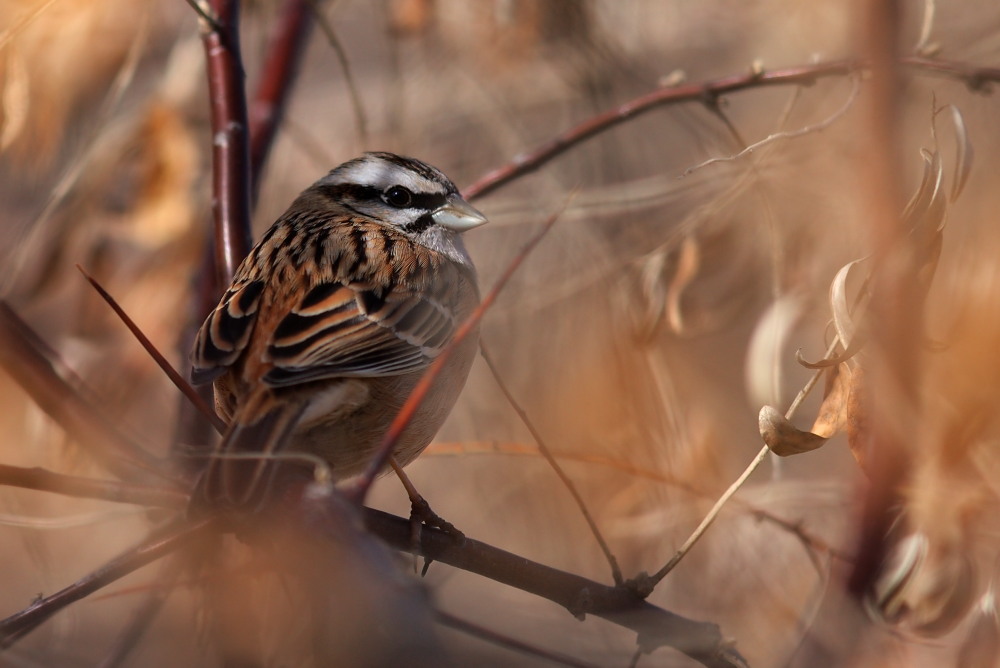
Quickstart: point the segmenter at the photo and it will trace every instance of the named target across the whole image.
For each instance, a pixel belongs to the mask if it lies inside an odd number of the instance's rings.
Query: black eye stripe
[[[319,186],[320,191],[326,196],[336,200],[351,199],[358,201],[383,201],[383,192],[376,187],[354,184],[339,184],[335,185],[325,185]],[[433,210],[445,204],[447,200],[447,194],[429,193],[412,193],[410,205],[405,208],[414,209]]]
[[[442,194],[425,194],[413,193],[411,199],[411,204],[408,208],[415,208],[427,210],[433,210],[438,208],[446,203],[446,195]]]

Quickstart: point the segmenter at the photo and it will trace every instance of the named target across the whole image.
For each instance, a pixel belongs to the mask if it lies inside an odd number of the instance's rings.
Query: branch
[[[336,34],[331,23],[323,14],[317,0],[307,0],[313,11],[319,27],[334,52],[343,73],[355,118],[359,141],[362,146],[366,145],[368,141],[368,134],[366,117],[359,90],[353,75],[346,52]]]
[[[251,207],[258,199],[263,170],[278,129],[283,119],[292,86],[298,77],[298,70],[307,46],[313,21],[310,0],[286,0],[269,43],[258,83],[249,108],[250,168],[252,182]]]
[[[79,600],[190,542],[212,524],[212,520],[204,519],[199,521],[173,525],[155,532],[143,542],[67,587],[49,596],[39,599],[23,610],[0,621],[0,648],[8,648],[62,609]]]
[[[77,268],[92,286],[121,320],[172,383],[191,403],[220,434],[225,431],[226,425],[216,414],[194,387],[179,373],[159,351],[110,294],[78,264]]]
[[[576,486],[563,469],[525,411],[515,398],[504,381],[485,344],[480,342],[480,353],[488,367],[499,389],[534,439],[539,452],[553,470],[577,506],[610,566],[615,585],[624,585],[624,579],[617,560],[603,536],[598,526]]]
[[[770,451],[770,447],[766,445],[761,448],[742,473],[720,497],[688,538],[677,551],[660,570],[651,577],[651,582],[654,587],[672,570],[676,567],[700,539],[717,518],[722,509],[739,490],[765,459]],[[799,392],[785,413],[785,418],[791,420],[798,408],[818,382],[825,370],[818,369]],[[836,349],[840,342],[839,338],[835,337],[829,348],[825,357],[829,357]]]
[[[210,0],[213,22],[203,21],[203,41],[206,53],[209,90],[213,153],[213,212],[215,236],[215,258],[216,280],[219,288],[228,285],[238,265],[250,250],[251,183],[247,110],[244,88],[244,73],[240,55],[238,25],[240,0]]]
[[[188,501],[188,494],[173,488],[152,487],[144,485],[137,485],[108,480],[100,480],[57,473],[38,467],[27,468],[0,464],[0,485],[4,485],[51,492],[68,496],[99,499],[112,502],[127,503],[153,507],[183,509]]]
[[[69,434],[87,446],[89,452],[113,473],[123,478],[133,478],[138,475],[170,478],[163,463],[129,440],[77,388],[83,385],[68,366],[17,314],[5,301],[0,300],[0,364],[45,413]]]
[[[647,653],[663,646],[673,647],[706,666],[720,668],[746,665],[745,661],[733,647],[724,640],[716,624],[691,620],[648,603],[627,588],[609,586],[540,564],[469,538],[458,545],[451,535],[436,529],[426,528],[421,532],[419,544],[415,546],[409,521],[375,509],[364,508],[364,519],[368,530],[402,552],[416,549],[423,556],[544,598],[564,607],[577,618],[590,614],[637,632],[640,649]]]
[[[534,171],[577,144],[638,116],[660,107],[687,102],[698,102],[713,107],[721,95],[743,90],[771,86],[795,85],[810,86],[819,79],[850,74],[867,68],[865,61],[845,60],[796,66],[768,71],[751,67],[747,72],[705,82],[680,85],[652,91],[590,118],[542,144],[514,158],[511,162],[486,174],[463,191],[465,197],[470,200],[485,195],[519,177]],[[973,91],[984,92],[989,90],[988,84],[1000,81],[1000,68],[974,66],[965,63],[912,56],[899,59],[900,64],[917,71],[936,74],[963,81]]]

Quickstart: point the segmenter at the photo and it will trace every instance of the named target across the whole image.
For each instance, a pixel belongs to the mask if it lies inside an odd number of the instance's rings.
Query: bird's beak
[[[463,232],[486,223],[487,218],[458,195],[454,194],[448,197],[446,203],[430,213],[435,222],[444,227],[457,232]]]

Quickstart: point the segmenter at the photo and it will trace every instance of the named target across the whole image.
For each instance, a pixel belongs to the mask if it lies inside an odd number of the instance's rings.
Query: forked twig
[[[525,411],[517,401],[504,381],[485,344],[480,342],[480,353],[491,372],[499,388],[521,421],[530,432],[535,441],[539,452],[553,470],[573,499],[609,564],[615,584],[620,586],[625,582],[617,560],[607,543],[576,486],[563,469]]]
[[[703,168],[716,163],[736,161],[768,145],[781,140],[790,139],[816,133],[827,128],[844,116],[856,100],[859,93],[861,84],[860,77],[855,75],[851,92],[844,104],[832,114],[818,122],[793,130],[775,132],[760,140],[746,146],[737,153],[721,157],[714,157],[687,168],[681,173],[680,178],[688,176],[692,173]]]
[[[650,577],[651,583],[655,586],[683,559],[717,518],[722,509],[744,484],[766,458],[770,450],[765,444],[741,474],[719,498],[697,527],[677,551],[662,568]],[[792,402],[785,414],[786,419],[791,420],[801,404],[818,382],[825,370],[818,369],[800,391]],[[832,355],[839,343],[839,338],[835,337],[828,349],[825,357]]]
[[[553,601],[579,617],[590,614],[636,632],[639,647],[647,653],[664,646],[674,648],[706,666],[713,668],[732,668],[747,665],[741,655],[725,640],[716,624],[688,619],[645,601],[628,587],[607,585],[535,562],[469,538],[459,543],[446,533],[430,527],[421,532],[418,544],[414,545],[409,521],[375,509],[364,508],[364,520],[367,528],[396,549],[407,551],[417,548],[421,555],[434,560]]]
[[[463,191],[464,197],[471,199],[483,196],[519,177],[534,171],[579,143],[654,109],[674,104],[689,102],[700,102],[712,105],[722,95],[744,90],[770,86],[793,85],[810,86],[819,79],[849,74],[867,69],[865,61],[845,60],[809,64],[771,70],[751,69],[746,72],[704,82],[698,82],[654,90],[579,123],[551,139],[517,156],[508,163],[487,173]],[[964,63],[917,56],[899,58],[900,64],[914,70],[961,80],[973,91],[985,91],[990,83],[1000,82],[1000,68],[975,66]]]

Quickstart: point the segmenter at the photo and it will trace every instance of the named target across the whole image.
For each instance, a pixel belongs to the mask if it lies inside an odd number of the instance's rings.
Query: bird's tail
[[[267,498],[277,467],[274,455],[284,448],[305,407],[305,403],[276,401],[269,395],[262,394],[251,398],[238,409],[221,441],[213,453],[194,491],[191,502],[191,510],[196,511],[211,509],[238,509],[251,511],[259,508]]]

